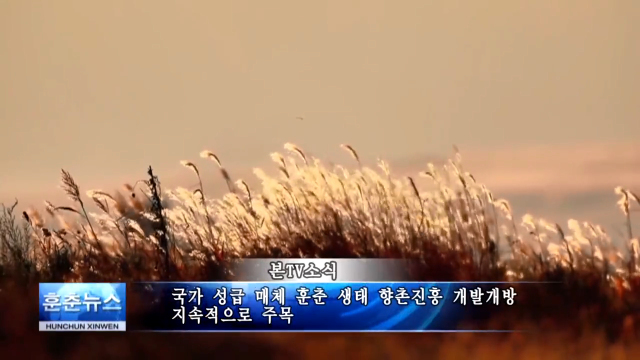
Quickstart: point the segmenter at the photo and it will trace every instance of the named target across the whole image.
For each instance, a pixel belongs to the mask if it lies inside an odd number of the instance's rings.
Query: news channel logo
[[[126,331],[126,283],[39,283],[39,331]]]

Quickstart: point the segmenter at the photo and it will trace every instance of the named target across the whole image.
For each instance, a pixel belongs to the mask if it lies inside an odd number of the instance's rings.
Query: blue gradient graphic
[[[51,322],[60,321],[126,321],[126,283],[39,283],[39,321]],[[49,307],[57,311],[47,311],[45,304],[47,303],[46,298],[53,295],[59,300]],[[65,305],[70,305],[69,296],[74,297],[78,300],[76,304],[70,307],[75,311],[68,311]],[[94,299],[93,303],[100,303],[95,306],[85,299],[86,297]],[[106,309],[110,307],[119,309]]]
[[[513,305],[507,305],[504,294],[514,284],[504,283],[383,282],[284,283],[262,282],[164,282],[129,284],[129,294],[137,293],[139,299],[143,299],[145,312],[134,321],[128,320],[128,330],[161,331],[314,331],[318,332],[365,331],[442,331],[477,330],[460,328],[461,320],[477,318],[505,306],[517,306],[517,293]],[[263,315],[266,305],[256,300],[256,292],[265,287],[269,288],[269,301],[274,290],[281,287],[285,289],[285,307],[289,307],[293,316],[290,323],[279,317],[273,317],[271,324]],[[405,305],[400,305],[394,298],[389,305],[385,305],[379,292],[384,288],[391,288],[395,295],[400,287],[405,289],[412,298],[417,290],[424,289],[424,306],[408,298]],[[174,289],[194,290],[200,287],[203,297],[199,306],[194,302],[188,303],[189,294],[185,299],[185,323],[178,318],[172,320],[175,314],[174,310],[180,308],[180,303],[173,299]],[[312,299],[308,300],[309,305],[301,306],[296,298],[300,287],[308,288],[312,296],[314,288],[321,288],[327,296],[324,305],[316,305]],[[251,321],[224,321],[223,311],[229,307],[233,313],[233,318],[237,319],[241,308],[250,313]],[[355,300],[354,291],[366,287],[368,294],[367,306]],[[241,289],[245,294],[240,305],[232,305],[231,289]],[[351,305],[345,305],[339,297],[342,289],[347,287],[352,289]],[[469,290],[482,288],[482,304],[472,304]],[[214,296],[216,289],[227,288],[226,304],[221,306]],[[455,301],[456,292],[466,288],[467,304],[463,305]],[[441,297],[435,306],[428,297],[432,288],[438,288]],[[206,319],[207,310],[216,306],[219,315],[217,324],[212,318]],[[195,307],[203,313],[200,322],[190,319],[188,315]],[[499,291],[498,304],[494,303],[488,293],[496,287]],[[281,314],[283,306],[272,301],[266,306],[273,306],[276,313]],[[494,331],[510,331],[505,328]]]

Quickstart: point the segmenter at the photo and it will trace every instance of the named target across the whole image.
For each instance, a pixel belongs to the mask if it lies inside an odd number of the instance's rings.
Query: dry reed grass
[[[567,228],[527,215],[516,221],[508,202],[495,196],[463,168],[459,152],[443,168],[428,164],[419,178],[394,178],[387,163],[380,161],[378,171],[363,166],[354,147],[342,145],[357,165],[354,171],[341,166],[328,167],[293,144],[284,145],[291,155],[270,154],[280,173],[270,177],[261,168],[253,171],[261,182],[261,189],[251,189],[243,179],[233,179],[216,154],[205,150],[199,156],[213,161],[230,192],[217,200],[206,195],[199,166],[190,160],[181,163],[196,175],[199,186],[194,192],[183,188],[162,191],[158,179],[149,171],[150,179],[124,186],[123,192],[88,191],[85,197],[69,172],[62,170],[62,187],[72,204],[60,207],[45,201],[46,217],[34,208],[24,213],[22,222],[15,213],[15,206],[4,207],[0,222],[0,327],[0,350],[8,354],[31,354],[36,358],[95,356],[94,350],[100,348],[102,358],[124,357],[128,355],[167,357],[188,352],[197,356],[215,351],[219,356],[257,355],[274,358],[297,356],[310,359],[323,357],[414,358],[427,354],[442,359],[456,359],[471,353],[478,357],[538,359],[547,358],[623,359],[640,353],[638,326],[640,308],[639,245],[631,226],[631,208],[640,205],[639,197],[627,189],[615,188],[628,229],[623,248],[614,245],[610,236],[598,225],[569,219]],[[508,313],[493,313],[490,323],[528,322],[545,331],[535,335],[479,335],[461,334],[363,335],[278,334],[260,335],[170,335],[165,343],[156,341],[166,335],[148,334],[107,335],[85,334],[72,338],[61,334],[34,334],[35,312],[29,299],[35,297],[37,281],[121,281],[169,279],[217,280],[234,278],[227,270],[230,259],[255,257],[398,257],[416,259],[420,265],[411,270],[415,280],[555,280],[563,283],[553,291],[543,288],[519,292],[519,306]],[[88,213],[83,198],[93,202],[100,213]]]

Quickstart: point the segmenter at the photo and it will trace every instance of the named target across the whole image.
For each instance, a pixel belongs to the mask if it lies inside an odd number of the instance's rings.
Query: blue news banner
[[[126,331],[126,284],[122,283],[39,283],[39,331]]]
[[[419,282],[265,282],[190,282],[112,283],[40,283],[39,310],[40,331],[263,331],[465,331],[459,327],[462,322],[504,306],[517,305],[517,294],[512,283],[441,283]],[[140,314],[129,314],[130,320],[127,324],[127,295],[136,297],[144,307]],[[479,329],[465,329],[472,332]]]

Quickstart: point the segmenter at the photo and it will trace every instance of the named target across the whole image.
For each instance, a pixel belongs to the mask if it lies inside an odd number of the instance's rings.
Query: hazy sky
[[[535,190],[553,182],[554,171],[570,185],[574,180],[586,183],[580,172],[562,174],[564,162],[557,163],[555,146],[571,144],[571,163],[606,162],[617,154],[605,144],[638,142],[640,127],[640,1],[537,0],[525,1],[382,0],[291,1],[162,1],[68,1],[0,0],[0,202],[16,196],[32,200],[57,192],[59,168],[69,169],[85,189],[114,186],[143,176],[148,164],[170,180],[184,173],[177,161],[197,158],[200,149],[212,149],[231,167],[246,168],[268,162],[268,152],[280,150],[284,142],[293,142],[313,153],[339,161],[348,160],[337,145],[349,142],[365,157],[418,162],[432,154],[448,153],[454,143],[484,165],[497,154],[508,163],[529,171],[524,183],[536,184],[534,165],[545,175]],[[622,171],[639,187],[635,171],[622,167],[640,163],[640,147],[625,147],[627,163],[617,161],[605,171],[614,184]],[[492,161],[495,185],[520,183],[522,172],[503,177],[504,163]],[[530,146],[547,149],[531,153]],[[606,145],[590,152],[595,143]],[[509,157],[526,155],[521,162]]]

